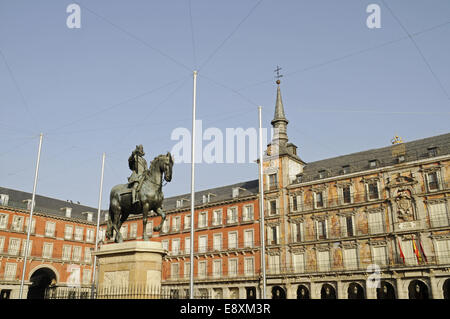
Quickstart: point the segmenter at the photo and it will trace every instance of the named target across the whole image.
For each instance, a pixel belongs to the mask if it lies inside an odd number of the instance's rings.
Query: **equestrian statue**
[[[110,196],[109,218],[107,222],[106,238],[113,239],[117,243],[123,242],[122,234],[119,232],[122,225],[127,219],[130,214],[143,214],[143,240],[149,240],[146,228],[148,216],[151,211],[162,217],[162,221],[158,226],[153,228],[154,231],[160,231],[166,217],[166,215],[162,209],[162,205],[164,197],[162,192],[163,178],[166,182],[170,182],[172,178],[173,158],[169,151],[166,155],[160,155],[156,157],[151,161],[149,169],[147,169],[147,163],[143,156],[145,155],[142,145],[138,145],[131,155],[128,160],[129,168],[133,171],[126,184],[120,184],[115,186],[111,189]]]

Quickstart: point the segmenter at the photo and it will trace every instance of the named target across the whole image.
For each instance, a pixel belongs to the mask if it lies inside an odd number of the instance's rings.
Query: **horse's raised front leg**
[[[148,203],[143,206],[143,239],[144,241],[148,241],[149,239],[147,232],[147,228],[146,230],[147,225],[147,221],[148,217],[149,207]]]
[[[154,231],[159,232],[161,229],[164,222],[166,218],[166,214],[165,213],[160,206],[159,208],[158,208],[156,213],[162,217],[161,223],[153,229]]]

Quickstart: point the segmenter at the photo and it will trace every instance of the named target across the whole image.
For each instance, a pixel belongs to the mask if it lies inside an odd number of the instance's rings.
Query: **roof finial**
[[[274,77],[277,78],[276,84],[277,83],[279,85],[281,83],[280,78],[284,76],[280,74],[280,70],[283,68],[280,68],[277,64],[277,68],[273,71],[276,72],[277,75]]]

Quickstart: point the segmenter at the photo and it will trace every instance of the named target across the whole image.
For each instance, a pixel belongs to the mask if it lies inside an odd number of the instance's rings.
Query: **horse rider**
[[[132,191],[132,204],[135,205],[138,201],[137,196],[137,192],[138,192],[144,176],[144,174],[147,169],[147,163],[143,156],[145,155],[143,148],[143,144],[137,145],[135,150],[133,150],[128,160],[129,167],[132,171],[131,175],[128,179],[128,185]]]

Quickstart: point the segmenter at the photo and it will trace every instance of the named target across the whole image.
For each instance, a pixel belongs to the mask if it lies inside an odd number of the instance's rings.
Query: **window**
[[[23,226],[24,218],[23,216],[15,215],[14,214],[12,223],[11,228],[12,231],[20,232],[23,230]]]
[[[198,247],[198,251],[201,252],[206,252],[207,250],[207,242],[208,238],[207,235],[204,235],[199,237]]]
[[[9,195],[4,194],[0,194],[0,205],[4,206],[8,206],[9,199]]]
[[[376,168],[377,166],[377,161],[375,160],[370,160],[369,163],[369,167],[372,168]]]
[[[253,205],[245,205],[243,208],[243,221],[248,221],[253,220],[254,216],[253,211]]]
[[[374,181],[376,182],[371,182],[367,184],[368,198],[370,200],[380,199],[379,198],[379,193],[378,186],[378,182]]]
[[[89,263],[91,262],[91,248],[89,247],[85,247],[84,252],[85,250],[84,257],[84,262]]]
[[[436,171],[427,174],[428,187],[429,191],[439,190],[439,185],[438,174]]]
[[[276,215],[278,213],[277,204],[277,200],[270,200],[269,203],[269,215]]]
[[[79,261],[81,260],[81,256],[82,248],[80,246],[77,246],[73,247],[73,254],[72,259],[75,261]]]
[[[383,267],[387,265],[386,254],[386,247],[384,246],[380,246],[376,247],[373,247],[373,262],[377,265],[381,267]]]
[[[314,193],[315,195],[315,208],[320,208],[324,207],[324,205],[323,192],[316,192]]]
[[[220,209],[218,210],[214,210],[213,213],[213,219],[212,224],[215,225],[221,225],[222,223],[222,210]]]
[[[269,255],[268,265],[269,271],[269,272],[273,274],[277,274],[280,273],[280,256],[278,255]]]
[[[93,228],[87,228],[86,231],[86,241],[92,243],[94,242],[95,233]],[[134,224],[136,227],[135,233],[136,231],[137,233],[137,224]],[[136,234],[133,236],[136,237]]]
[[[327,224],[326,220],[319,220],[321,221],[317,221],[317,239],[321,240],[322,239],[327,239]]]
[[[320,179],[325,178],[326,174],[325,170],[321,170],[320,172],[319,170],[319,177]]]
[[[55,223],[53,222],[46,222],[45,232],[45,236],[50,237],[55,237]]]
[[[184,265],[184,276],[185,278],[189,278],[190,276],[190,271],[191,267],[190,266],[190,262],[185,262]]]
[[[83,272],[83,276],[82,280],[83,284],[89,284],[91,281],[91,270],[89,269],[84,269]]]
[[[414,253],[413,247],[412,240],[401,241],[401,248],[403,253],[405,257],[405,264],[408,265],[417,265],[417,259]]]
[[[238,264],[238,260],[236,259],[229,259],[228,262],[228,275],[229,277],[233,277],[237,276]]]
[[[6,263],[4,275],[4,279],[7,280],[15,280],[17,269],[17,264],[13,263]]]
[[[239,187],[236,187],[232,189],[232,197],[235,198],[239,196]]]
[[[185,215],[184,218],[184,229],[187,230],[185,229],[190,229],[191,221],[191,215],[189,214],[190,215]]]
[[[190,237],[186,237],[185,240],[185,247],[184,249],[186,254],[189,254],[190,252]]]
[[[305,269],[304,258],[304,254],[302,253],[295,253],[292,255],[293,261],[293,267],[295,272],[298,273],[304,273]]]
[[[17,238],[10,238],[9,243],[8,250],[8,254],[13,255],[18,255],[20,247],[21,239]]]
[[[349,174],[350,172],[350,166],[348,165],[346,165],[342,167],[343,174]]]
[[[42,257],[45,258],[52,258],[53,246],[53,244],[51,243],[44,243],[43,246],[43,253]]]
[[[216,251],[221,251],[222,249],[222,234],[214,234],[213,239],[213,249]]]
[[[75,234],[74,239],[77,241],[81,241],[83,240],[83,236],[84,228],[80,227],[75,227]],[[123,237],[122,228],[125,228],[125,234],[124,238],[126,238],[126,225],[124,225],[122,226],[121,231]]]
[[[368,216],[369,230],[371,234],[374,234],[383,233],[384,229],[383,224],[382,212],[377,212],[373,213],[369,213]]]
[[[350,204],[352,201],[351,190],[351,186],[349,185],[347,185],[342,187],[342,203],[345,204]]]
[[[321,271],[329,271],[330,269],[330,256],[329,251],[319,251],[318,254],[318,270]]]
[[[69,261],[71,257],[71,246],[69,245],[63,245],[62,260]]]
[[[405,156],[403,155],[399,155],[397,158],[397,162],[400,163],[401,163],[405,161]]]
[[[302,183],[303,179],[303,175],[302,174],[298,174],[300,175],[297,175],[297,183]]]
[[[450,239],[445,239],[447,240],[437,240],[436,243],[436,250],[437,260],[439,264],[450,264]]]
[[[0,214],[0,229],[5,229],[7,228],[8,220],[8,214]]]
[[[199,261],[198,264],[198,277],[200,278],[204,278],[206,277],[207,269],[207,262],[205,261]]]
[[[429,157],[435,157],[439,154],[438,153],[437,147],[432,147],[428,148],[428,153]]]
[[[134,223],[130,224],[130,238],[136,238],[137,236],[137,223]],[[87,231],[86,237],[88,238],[88,234],[89,230],[88,228]],[[88,239],[85,240],[89,241]]]
[[[179,216],[177,216],[172,218],[172,231],[174,231],[175,232],[180,230],[181,222],[181,217]]]
[[[236,232],[230,232],[228,235],[228,249],[237,249],[238,237],[238,233]]]
[[[0,253],[2,253],[4,248],[5,238],[4,236],[0,236]]]
[[[31,256],[32,248],[32,242],[34,241],[30,240],[29,239],[28,245],[27,256]],[[25,238],[22,242],[22,245],[21,256],[24,256],[25,254],[25,250],[26,242],[27,242]]]
[[[145,231],[147,235],[151,237],[153,234],[153,221],[147,221],[146,227]]]
[[[199,214],[199,218],[198,227],[207,227],[208,225],[208,212],[206,211],[204,212],[200,212]]]
[[[178,263],[175,263],[171,264],[171,278],[174,279],[178,279],[179,277],[179,265]]]
[[[431,227],[441,227],[448,226],[449,222],[447,214],[446,206],[446,202],[441,202],[437,203],[429,204],[429,211],[430,217]]]
[[[165,219],[163,223],[162,229],[160,230],[164,233],[167,233],[169,230],[170,224],[169,219]]]
[[[270,174],[268,175],[269,179],[269,190],[277,189],[278,188],[278,184],[277,175],[276,173],[274,174]]]
[[[227,211],[227,223],[229,224],[233,223],[237,223],[238,220],[237,207],[229,207]]]
[[[222,261],[220,260],[214,260],[213,263],[213,277],[217,278],[222,276]]]
[[[73,232],[73,226],[71,225],[66,225],[65,227],[64,238],[67,240],[72,240]]]
[[[354,270],[358,268],[358,263],[357,252],[356,248],[349,248],[343,250],[344,266],[346,270]]]
[[[253,239],[254,237],[253,230],[245,230],[244,233],[244,247],[253,247],[254,244]]]
[[[161,241],[163,249],[168,251],[169,249],[169,241],[167,240],[162,240],[162,243]]]
[[[303,233],[302,229],[303,223],[297,222],[292,224],[292,234],[293,242],[301,242],[303,239]]]
[[[31,230],[31,234],[34,234],[35,233],[36,219],[34,218],[32,219]],[[25,221],[25,231],[28,231],[29,217],[27,217]]]
[[[246,276],[250,276],[254,275],[254,258],[252,257],[248,257],[244,259],[244,273]]]
[[[177,255],[180,253],[180,240],[178,237],[177,239],[173,239],[172,242],[172,254]]]
[[[267,236],[268,244],[271,245],[277,245],[279,244],[279,240],[278,236],[279,232],[279,226],[277,225],[271,225],[273,226],[269,226],[267,230],[268,232]]]

